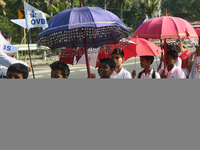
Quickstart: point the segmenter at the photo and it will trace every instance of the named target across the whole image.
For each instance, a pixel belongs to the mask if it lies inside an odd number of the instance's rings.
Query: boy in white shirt
[[[111,54],[111,57],[114,61],[116,65],[114,72],[111,74],[111,76],[113,79],[116,78],[127,78],[131,79],[132,77],[131,78],[131,73],[122,67],[122,63],[124,62],[124,52],[121,48],[117,48],[113,50]]]
[[[136,77],[136,72],[134,69],[132,73],[133,78],[137,78],[150,79],[154,78],[159,79],[160,79],[160,77],[159,73],[153,70],[150,66],[153,62],[154,60],[154,56],[140,56],[140,62],[141,68],[144,68],[144,70],[137,74],[137,75]]]
[[[131,78],[131,73],[122,67],[122,63],[124,62],[124,52],[121,48],[117,48],[113,50],[111,54],[111,57],[112,59],[115,63],[116,64],[115,69],[111,75],[111,78],[114,79],[131,79],[132,77]],[[96,76],[93,72],[91,75],[91,78],[96,78]]]
[[[171,50],[167,52],[167,58],[166,62],[167,66],[167,70],[166,70],[163,68],[159,70],[159,73],[162,79],[163,78],[166,76],[166,78],[186,78],[184,73],[181,68],[177,67],[175,64],[177,60],[178,56],[178,52],[173,50]]]

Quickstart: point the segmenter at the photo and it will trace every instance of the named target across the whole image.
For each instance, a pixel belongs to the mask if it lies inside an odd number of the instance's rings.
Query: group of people
[[[151,69],[151,65],[154,61],[154,56],[140,56],[140,64],[143,69],[142,71],[138,73],[134,70],[131,73],[121,66],[124,61],[124,52],[121,48],[117,48],[113,50],[111,54],[111,58],[107,58],[101,59],[99,64],[98,71],[100,78],[109,78],[113,79],[122,78],[132,79],[137,78],[158,78],[156,79],[163,78],[200,78],[200,46],[196,46],[196,52],[191,52],[183,46],[183,40],[177,40],[177,45],[171,44],[167,44],[167,56],[166,65],[167,69],[164,69],[164,65],[163,58],[161,57],[159,66],[158,66],[157,70]],[[0,78],[13,79],[27,79],[28,75],[31,70],[31,68],[28,64],[24,62],[11,57],[11,55],[15,55],[18,53],[8,54],[0,50]],[[51,78],[65,78],[65,79],[69,77],[70,71],[69,67],[66,62],[57,61],[50,64],[51,72]],[[10,35],[4,32],[0,32],[8,42],[11,42],[12,38]],[[92,73],[90,78],[96,78],[96,74]]]

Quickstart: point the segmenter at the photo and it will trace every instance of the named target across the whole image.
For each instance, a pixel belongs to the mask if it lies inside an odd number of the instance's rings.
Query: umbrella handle
[[[88,58],[87,46],[86,37],[84,29],[82,31],[83,35],[83,39],[85,54],[85,58],[87,70],[88,76],[88,78],[91,78],[90,67],[89,63]]]

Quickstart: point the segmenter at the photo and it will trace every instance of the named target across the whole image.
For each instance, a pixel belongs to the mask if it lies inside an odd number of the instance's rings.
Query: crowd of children
[[[121,79],[135,79],[135,78],[139,79],[141,78],[146,79],[153,78],[157,79],[164,78],[178,78],[182,79],[187,78],[200,78],[200,45],[196,47],[196,52],[191,52],[183,46],[183,40],[177,40],[178,45],[176,46],[173,44],[167,44],[167,57],[166,64],[167,68],[164,70],[164,65],[163,58],[160,59],[160,63],[156,71],[152,67],[151,69],[151,65],[154,61],[154,56],[140,56],[140,64],[143,69],[142,71],[136,74],[136,72],[134,69],[131,73],[121,66],[124,61],[124,52],[121,48],[117,48],[113,50],[111,54],[111,58],[107,58],[101,59],[99,64],[98,71],[100,78]],[[14,54],[8,54],[1,51],[0,56],[0,64],[3,66],[0,66],[0,78],[13,79],[27,79],[28,75],[31,70],[30,66],[24,62],[15,59],[9,56],[17,54],[17,52]],[[69,77],[70,71],[69,66],[65,62],[57,61],[50,64],[51,72],[51,78],[59,78],[66,79]],[[9,42],[11,42],[12,38],[8,33],[1,32],[5,39]],[[96,74],[92,73],[90,78],[96,78]],[[199,40],[200,42],[200,37]]]

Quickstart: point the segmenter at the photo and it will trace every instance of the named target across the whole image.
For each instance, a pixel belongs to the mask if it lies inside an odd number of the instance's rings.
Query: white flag
[[[9,20],[16,24],[22,27],[27,29],[26,24],[26,23],[25,19],[11,19],[13,20]]]
[[[41,11],[33,7],[24,1],[25,17],[26,21],[26,25],[27,29],[38,27],[43,27],[43,29],[47,28],[48,26],[48,25],[45,14]]]
[[[9,43],[2,35],[0,32],[0,51],[2,51],[6,53],[14,53],[18,51],[18,48]]]

